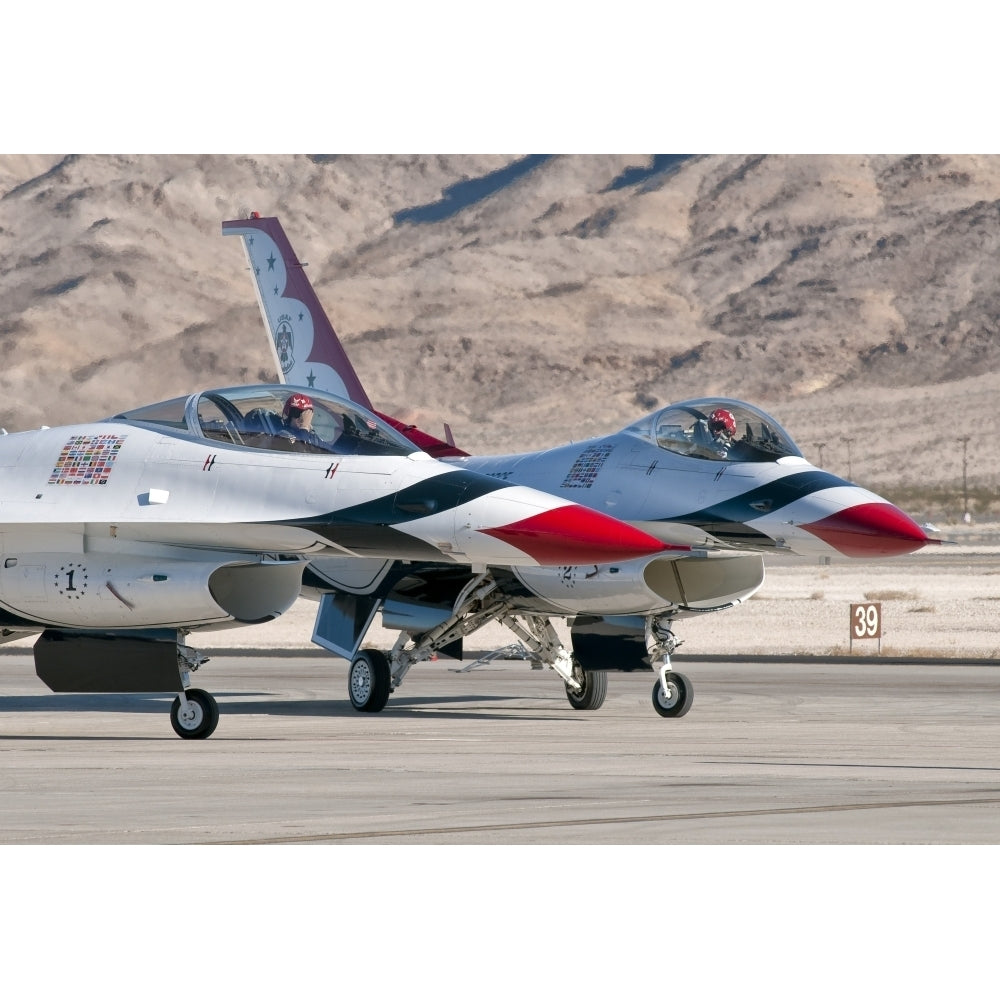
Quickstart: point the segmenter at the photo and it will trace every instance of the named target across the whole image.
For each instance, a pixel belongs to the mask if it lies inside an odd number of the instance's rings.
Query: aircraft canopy
[[[665,450],[696,458],[720,462],[772,462],[788,456],[802,457],[802,453],[785,430],[769,415],[750,404],[726,398],[703,398],[675,404],[647,416],[626,428],[626,432],[640,436]]]
[[[162,426],[234,445],[267,450],[313,453],[380,455],[408,455],[417,450],[411,442],[369,411],[347,399],[314,389],[283,385],[254,385],[210,390],[149,405],[113,416],[111,420],[133,421]],[[307,396],[313,405],[312,435],[290,428],[282,417],[286,402],[293,396]]]

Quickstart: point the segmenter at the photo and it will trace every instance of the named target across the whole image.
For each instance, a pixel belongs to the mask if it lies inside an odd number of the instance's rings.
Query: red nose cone
[[[916,551],[932,541],[914,521],[899,509],[889,503],[867,503],[850,507],[814,523],[801,526],[844,555],[857,558],[901,555]]]
[[[569,565],[623,561],[672,549],[688,547],[669,546],[652,536],[599,512],[575,504],[546,511],[505,526],[479,530],[525,552],[541,565]]]

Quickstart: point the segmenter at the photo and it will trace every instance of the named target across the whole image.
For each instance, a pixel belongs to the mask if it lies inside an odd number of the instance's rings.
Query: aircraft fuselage
[[[451,458],[446,462],[509,482],[530,486],[616,516],[670,543],[689,545],[696,549],[792,553],[813,556],[884,557],[916,551],[929,541],[922,529],[898,508],[874,493],[810,464],[776,423],[760,410],[734,400],[694,400],[654,413],[621,432],[543,451],[512,455]],[[710,444],[699,446],[680,418],[690,426],[698,414],[721,406],[738,415],[740,438],[715,451]]]
[[[0,627],[14,631],[53,626],[76,628],[221,627],[277,617],[298,597],[304,563],[319,554],[451,564],[551,565],[607,555],[626,558],[664,549],[654,538],[582,507],[433,460],[346,402],[315,394],[332,440],[313,445],[264,433],[250,404],[281,399],[288,391],[264,386],[200,394],[105,421],[0,436]],[[347,433],[352,419],[364,426],[363,436]],[[215,420],[217,407],[227,410],[227,420]]]

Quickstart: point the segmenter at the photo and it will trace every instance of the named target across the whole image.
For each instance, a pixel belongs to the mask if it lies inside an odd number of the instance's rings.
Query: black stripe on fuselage
[[[317,524],[398,525],[453,509],[461,505],[504,488],[506,484],[499,484],[495,479],[479,474],[458,470],[431,477],[396,492],[352,506],[288,523],[309,527]]]
[[[274,522],[308,529],[333,543],[361,555],[434,562],[451,562],[451,557],[434,546],[407,533],[396,530],[396,526],[450,510],[505,487],[484,475],[457,470],[431,477],[393,493],[338,510],[303,518]]]
[[[441,563],[454,561],[450,554],[419,538],[401,531],[390,525],[362,524],[280,522],[306,528],[315,534],[327,540],[335,547],[342,547],[359,556]]]
[[[658,519],[666,523],[674,522],[693,525],[720,539],[737,544],[748,544],[774,548],[775,540],[749,526],[746,522],[759,518],[764,513],[772,513],[804,497],[825,489],[852,485],[831,473],[813,469],[805,472],[794,473],[702,509],[679,515]]]

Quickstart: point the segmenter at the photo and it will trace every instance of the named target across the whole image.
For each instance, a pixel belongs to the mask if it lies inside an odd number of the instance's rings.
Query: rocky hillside
[[[381,407],[437,432],[445,419],[467,450],[515,451],[610,431],[669,401],[715,393],[748,399],[775,413],[813,460],[863,483],[943,509],[931,490],[961,491],[964,442],[967,486],[980,510],[998,490],[1000,419],[993,399],[1000,384],[1000,157],[956,156],[134,156],[0,156],[0,423],[12,430],[89,418],[206,386],[271,378],[273,367],[239,241],[221,236],[220,222],[252,210],[279,216],[372,396]]]

